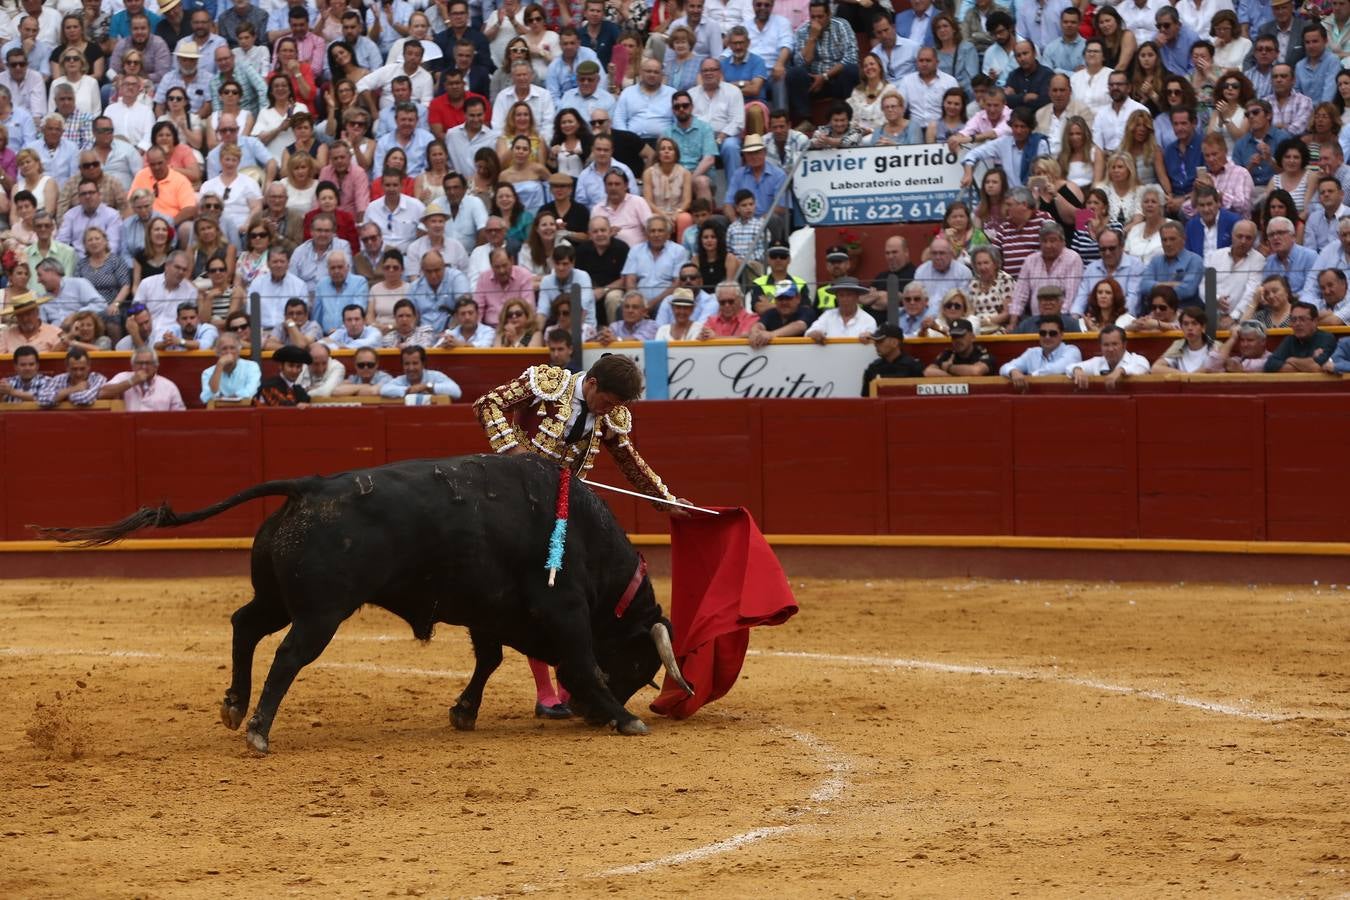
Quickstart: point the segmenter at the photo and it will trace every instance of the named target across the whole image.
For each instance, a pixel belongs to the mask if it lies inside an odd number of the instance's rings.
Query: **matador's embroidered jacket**
[[[523,446],[571,470],[582,478],[591,469],[602,443],[607,447],[624,475],[637,490],[649,495],[676,499],[633,446],[629,438],[633,417],[627,406],[617,406],[604,416],[597,416],[591,434],[576,443],[568,444],[565,437],[575,404],[577,382],[587,376],[549,365],[537,365],[529,368],[519,377],[486,393],[474,403],[474,409],[494,451],[501,453]]]

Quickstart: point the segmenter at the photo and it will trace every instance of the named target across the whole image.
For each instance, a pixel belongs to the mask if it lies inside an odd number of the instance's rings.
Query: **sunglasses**
[[[223,274],[228,270],[224,267],[218,266],[211,266],[213,267],[208,267],[207,272],[211,274]]]
[[[591,127],[596,127],[608,124],[609,120],[605,119],[594,119],[590,120]]]
[[[1062,333],[1057,330],[1040,330],[1038,333],[1040,337],[1057,337]]]
[[[692,103],[688,102],[681,102],[672,104],[672,109],[688,109],[692,108]]]
[[[513,309],[506,313],[506,317],[509,318],[523,317],[526,315],[524,311],[520,309]]]
[[[248,237],[251,239],[259,239],[268,237],[268,232],[256,231],[254,232],[249,232]]]
[[[963,305],[955,302],[945,303],[943,306],[944,309],[949,309],[958,310],[963,309]]]
[[[234,325],[231,330],[240,331],[246,331],[250,329],[250,325],[246,323]]]
[[[531,24],[545,21],[543,16],[531,16],[525,20],[527,24]]]
[[[101,164],[96,161],[91,161],[87,162],[81,162],[78,166],[82,169],[93,168],[97,167]]]
[[[354,366],[358,369],[373,369],[377,367],[377,363],[373,362],[356,362]]]

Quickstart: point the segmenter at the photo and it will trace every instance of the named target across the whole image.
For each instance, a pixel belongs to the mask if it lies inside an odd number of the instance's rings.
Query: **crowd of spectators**
[[[424,367],[426,348],[557,347],[577,316],[584,341],[744,339],[757,348],[783,337],[848,338],[876,344],[879,363],[902,365],[904,337],[950,336],[946,375],[991,368],[975,340],[984,333],[1029,333],[1041,342],[1004,370],[1013,379],[1061,365],[1049,341],[1067,331],[1184,333],[1160,363],[1185,371],[1246,366],[1241,335],[1275,328],[1349,322],[1350,172],[1343,144],[1350,143],[1350,5],[1282,0],[1125,0],[1115,5],[1066,0],[916,0],[897,13],[887,0],[319,0],[292,5],[276,0],[0,0],[0,244],[5,272],[0,353],[66,351],[134,351],[129,377],[96,388],[96,395],[133,397],[159,353],[215,349],[220,359],[203,373],[202,400],[256,395],[290,404],[317,390],[455,395],[459,388]],[[886,269],[869,279],[844,246],[829,247],[818,284],[791,274],[791,233],[803,224],[786,183],[802,154],[839,148],[944,142],[961,165],[968,200],[953,203],[918,257],[900,235],[886,242]],[[1225,358],[1188,332],[1206,266],[1217,270],[1222,326],[1234,329]],[[335,373],[341,348],[403,350],[404,381],[378,385],[376,372]],[[281,355],[281,384],[263,385],[243,352],[256,307],[265,348]],[[86,399],[94,378],[75,379],[47,395],[12,385],[7,397]],[[900,320],[885,325],[888,276],[903,292]],[[1138,366],[1124,349],[1103,375]],[[1331,347],[1319,350],[1317,365],[1332,369]]]

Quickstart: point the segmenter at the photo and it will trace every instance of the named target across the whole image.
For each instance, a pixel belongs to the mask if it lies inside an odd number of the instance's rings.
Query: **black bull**
[[[553,588],[548,586],[545,565],[554,520],[560,470],[537,457],[480,455],[436,460],[413,460],[371,469],[258,484],[207,508],[179,515],[167,506],[145,508],[115,524],[82,528],[38,528],[42,536],[94,546],[112,543],[142,528],[178,526],[204,520],[257,497],[284,496],[288,501],[259,527],[250,555],[254,597],[233,614],[232,679],[221,708],[222,722],[237,730],[251,698],[251,668],[255,647],[263,637],[291,625],[277,651],[247,731],[248,743],[266,753],[269,732],[281,701],[301,669],[318,658],[342,622],[368,602],[407,620],[417,638],[429,640],[436,622],[467,626],[477,661],[471,679],[449,714],[456,728],[473,729],[486,682],[502,660],[503,645],[554,665],[578,713],[593,725],[612,724],[624,734],[646,733],[646,726],[622,705],[663,665],[681,683],[666,621],[646,574],[637,575],[640,558],[605,504],[574,479],[563,567]],[[625,610],[615,611],[636,576],[640,581]]]

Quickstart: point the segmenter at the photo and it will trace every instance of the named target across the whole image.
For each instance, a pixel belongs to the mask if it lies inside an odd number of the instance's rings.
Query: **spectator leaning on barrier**
[[[334,396],[377,396],[381,386],[393,378],[388,373],[380,370],[378,353],[373,347],[367,346],[356,350],[353,360],[354,373],[348,376],[345,383],[334,390]]]
[[[990,375],[995,369],[997,363],[987,349],[975,342],[974,330],[967,319],[958,319],[949,326],[951,346],[940,354],[935,361],[924,369],[923,375],[927,377],[977,377]]]
[[[1267,334],[1264,326],[1255,321],[1245,321],[1231,328],[1228,340],[1224,344],[1212,347],[1204,371],[1213,372],[1255,373],[1265,371],[1265,362],[1271,356],[1266,347]],[[1345,346],[1350,347],[1350,342],[1346,342]]]
[[[0,379],[0,397],[6,403],[36,402],[38,394],[47,378],[39,370],[39,353],[33,346],[22,345],[13,351],[14,375]]]
[[[261,381],[261,369],[256,362],[241,357],[241,343],[237,333],[228,331],[221,334],[216,344],[217,363],[202,372],[200,401],[205,404],[214,400],[251,401],[257,392]]]
[[[1317,328],[1318,309],[1315,305],[1301,301],[1295,301],[1289,314],[1289,327],[1293,333],[1284,339],[1265,363],[1265,372],[1313,372],[1324,371],[1338,345],[1336,336]]]
[[[1107,325],[1102,328],[1099,335],[1100,355],[1073,365],[1068,373],[1078,389],[1088,389],[1092,376],[1104,376],[1104,386],[1107,391],[1115,391],[1122,379],[1128,376],[1149,374],[1150,369],[1148,359],[1126,350],[1127,335],[1123,329],[1115,325]]]
[[[66,354],[66,372],[47,379],[41,386],[37,394],[38,405],[44,408],[50,408],[67,401],[76,406],[90,406],[97,400],[107,381],[104,376],[92,370],[88,352],[79,347],[71,347]]]
[[[1063,344],[1064,331],[1060,314],[1040,316],[1038,322],[1039,345],[1025,351],[1015,359],[1003,365],[998,372],[1000,376],[1009,378],[1016,389],[1024,392],[1027,388],[1027,376],[1061,375],[1066,374],[1070,367],[1082,361],[1081,353],[1076,346]]]
[[[778,337],[799,337],[805,334],[807,327],[815,320],[815,311],[805,303],[793,284],[779,286],[775,294],[773,308],[761,313],[759,322],[752,326],[747,340],[753,348],[762,348]]]
[[[620,317],[600,330],[597,339],[604,346],[616,341],[646,341],[654,339],[658,328],[657,323],[646,315],[647,311],[646,301],[640,291],[632,290],[623,296],[619,309]]]
[[[882,324],[870,336],[878,357],[864,369],[861,396],[869,396],[872,381],[879,377],[892,378],[907,378],[920,377],[923,373],[922,364],[903,350],[904,333],[895,325]]]
[[[122,399],[127,412],[156,411],[178,411],[186,409],[177,385],[169,379],[158,377],[159,357],[153,348],[146,346],[133,351],[131,358],[131,371],[118,373],[101,390],[100,399]]]
[[[332,358],[330,348],[320,341],[312,344],[307,348],[311,356],[311,361],[301,373],[298,383],[313,398],[332,396],[337,387],[342,384],[346,376],[346,371],[341,361]]]
[[[759,320],[759,316],[747,310],[739,285],[731,281],[725,281],[716,286],[715,295],[717,306],[717,314],[704,319],[704,327],[700,336],[700,340],[710,340],[716,338],[730,338],[748,336],[752,328]]]

